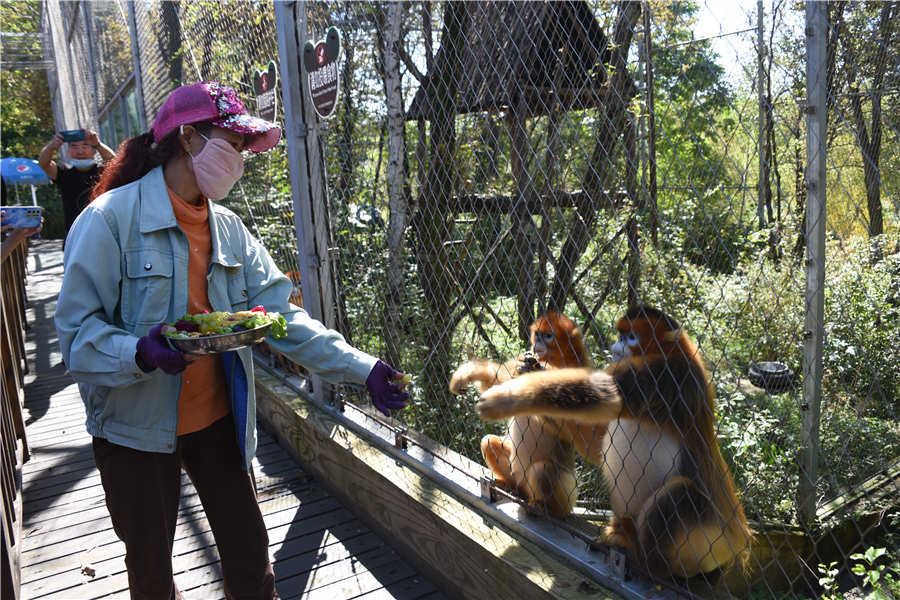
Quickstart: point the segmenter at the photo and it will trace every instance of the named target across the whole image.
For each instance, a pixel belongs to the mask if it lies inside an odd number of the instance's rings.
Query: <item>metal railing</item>
[[[3,259],[0,271],[2,302],[2,330],[0,334],[0,356],[2,360],[2,413],[0,417],[0,478],[2,482],[2,532],[3,544],[2,579],[3,583],[2,596],[14,600],[20,598],[19,564],[22,517],[22,478],[21,469],[29,454],[22,411],[24,398],[24,375],[28,372],[25,350],[25,262],[27,239],[22,239]]]

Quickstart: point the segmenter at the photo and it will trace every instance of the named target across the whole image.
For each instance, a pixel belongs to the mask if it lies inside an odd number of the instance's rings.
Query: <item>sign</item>
[[[276,92],[277,74],[276,65],[274,61],[269,61],[267,71],[255,70],[253,76],[253,89],[257,99],[257,108],[258,116],[265,120],[275,122],[277,113],[277,96]]]
[[[327,30],[325,39],[314,44],[307,40],[303,50],[302,62],[308,76],[309,90],[313,105],[318,115],[323,118],[331,117],[336,110],[339,91],[338,59],[341,51],[341,41],[339,32],[335,27],[331,27]]]

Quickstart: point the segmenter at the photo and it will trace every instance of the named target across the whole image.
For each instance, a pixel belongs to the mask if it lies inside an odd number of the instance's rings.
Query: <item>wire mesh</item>
[[[270,60],[278,61],[278,49],[273,6],[268,3],[228,2],[135,2],[135,13],[147,122],[151,124],[156,111],[171,90],[185,82],[215,79],[234,85],[250,111],[256,113],[256,97],[252,89],[254,70],[265,70]],[[254,234],[265,242],[277,264],[287,273],[297,273],[297,246],[285,147],[283,142],[270,152],[246,157],[244,175],[225,204],[239,214]],[[276,119],[283,123],[283,114]]]
[[[869,585],[863,574],[884,567],[880,588],[896,595],[897,530],[900,465],[900,251],[898,185],[898,3],[828,3],[827,254],[821,415],[811,450],[803,438],[805,329],[807,232],[805,19],[802,8],[782,2],[734,3],[724,12],[719,2],[585,2],[427,3],[313,2],[302,4],[313,42],[335,26],[342,35],[339,102],[333,118],[316,121],[322,174],[331,238],[326,262],[335,291],[336,325],[352,343],[414,375],[410,406],[397,416],[401,423],[474,460],[484,462],[481,440],[490,434],[512,442],[553,437],[564,455],[551,466],[574,474],[578,493],[564,500],[584,520],[602,523],[627,513],[640,531],[647,515],[615,504],[635,500],[623,490],[662,484],[609,467],[611,454],[663,456],[683,475],[694,467],[657,451],[668,440],[683,449],[692,435],[670,412],[644,420],[644,445],[602,445],[603,430],[553,427],[508,434],[506,422],[482,423],[474,408],[478,394],[471,386],[456,396],[447,387],[455,370],[473,358],[491,360],[496,378],[503,363],[532,349],[530,324],[547,311],[563,312],[579,327],[591,364],[600,369],[611,363],[618,318],[635,303],[654,305],[676,319],[700,349],[717,399],[713,414],[703,405],[695,420],[715,419],[707,454],[720,447],[725,467],[700,495],[715,496],[731,476],[755,536],[745,567],[728,569],[716,582],[678,579],[678,585],[740,596],[826,595]],[[273,7],[265,2],[137,2],[133,5],[147,122],[172,88],[184,82],[210,78],[236,84],[253,112],[252,71],[278,59]],[[226,201],[264,242],[283,270],[299,273],[286,149],[281,144],[270,153],[248,159],[241,185]],[[119,44],[99,43],[99,98],[121,85],[126,63]],[[813,515],[802,513],[800,463],[812,451],[817,459]],[[703,511],[696,506],[672,511],[663,539]],[[662,382],[645,401],[662,397],[674,411],[686,391],[667,392]],[[718,514],[709,543],[719,543],[734,514]],[[537,491],[524,484],[504,489],[524,502]],[[575,357],[566,334],[555,331],[563,356]],[[95,14],[122,15],[121,5],[91,6]],[[513,450],[522,472],[538,460]],[[658,429],[670,433],[658,443],[645,442]]]

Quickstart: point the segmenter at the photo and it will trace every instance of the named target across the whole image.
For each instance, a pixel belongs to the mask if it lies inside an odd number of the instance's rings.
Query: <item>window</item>
[[[131,87],[125,94],[125,106],[126,106],[128,138],[142,133],[141,128],[138,102],[135,88]]]

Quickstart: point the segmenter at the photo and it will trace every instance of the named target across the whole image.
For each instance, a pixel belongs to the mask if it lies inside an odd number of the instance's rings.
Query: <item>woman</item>
[[[404,376],[381,361],[347,344],[342,337],[287,302],[293,286],[235,214],[211,201],[224,198],[243,172],[242,152],[266,152],[276,144],[282,134],[276,125],[250,116],[232,88],[216,82],[200,82],[175,89],[160,109],[150,132],[125,141],[94,190],[95,199],[78,218],[71,231],[65,254],[65,272],[55,318],[63,358],[83,397],[95,456],[115,531],[125,544],[131,598],[180,598],[172,577],[171,556],[179,499],[181,467],[190,475],[208,517],[220,555],[228,598],[274,598],[275,591],[265,526],[257,503],[250,466],[256,447],[255,404],[252,355],[249,348],[200,358],[170,350],[160,328],[186,312],[245,310],[256,305],[282,313],[288,322],[286,338],[270,339],[268,344],[332,383],[365,383],[376,407],[384,413],[404,407],[408,396],[396,382]]]

